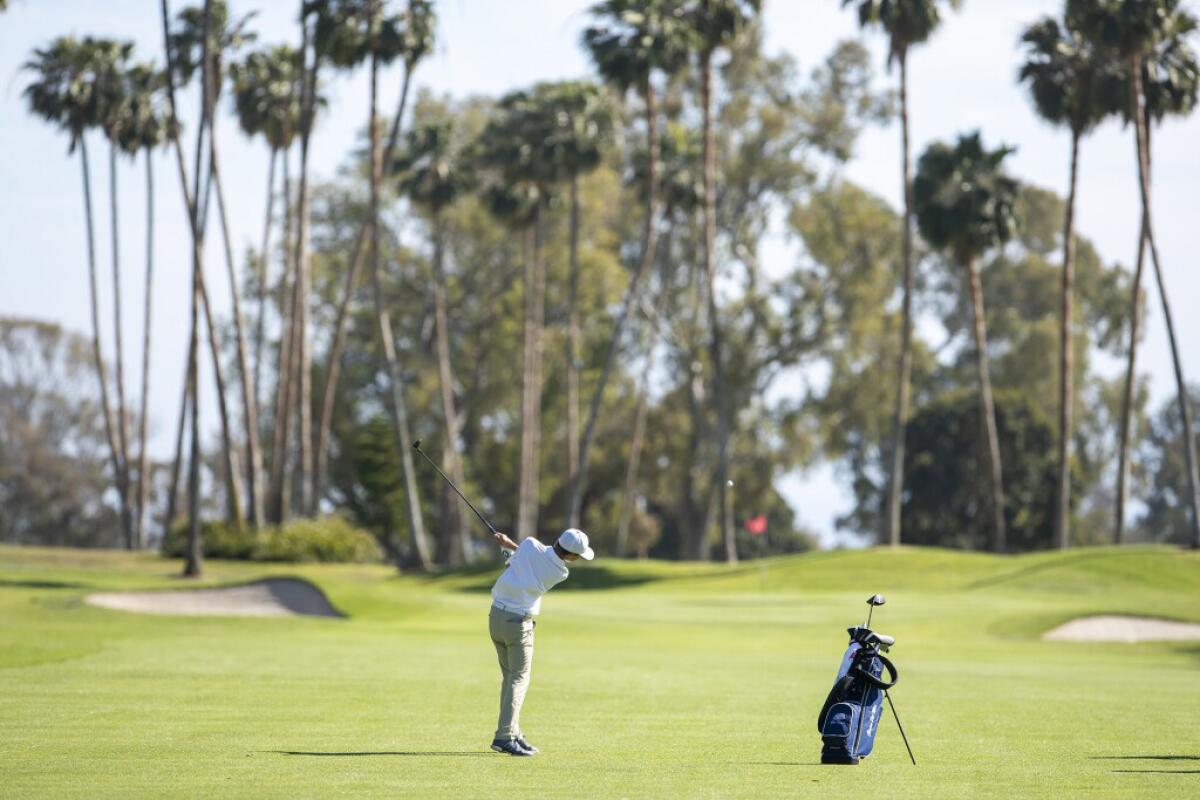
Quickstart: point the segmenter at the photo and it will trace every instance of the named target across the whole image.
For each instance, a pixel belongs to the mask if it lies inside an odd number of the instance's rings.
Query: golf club
[[[471,509],[479,518],[493,535],[499,532],[497,530],[466,497],[453,482],[421,448],[421,440],[414,440],[412,447],[417,452],[427,461]]]

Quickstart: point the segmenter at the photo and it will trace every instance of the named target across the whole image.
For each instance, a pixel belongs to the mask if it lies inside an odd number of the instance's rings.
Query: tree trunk
[[[717,495],[725,559],[729,564],[738,562],[731,500],[728,483],[730,471],[731,405],[726,384],[723,357],[723,333],[716,300],[715,207],[716,178],[711,89],[711,49],[701,53],[701,95],[703,138],[702,142],[704,199],[703,212],[705,277],[710,331],[709,348],[713,371],[713,400],[717,423]]]
[[[911,311],[913,286],[912,241],[912,197],[909,130],[907,70],[907,53],[903,50],[899,53],[902,144],[902,173],[904,200],[904,213],[902,237],[903,294],[902,299],[902,343],[898,371],[898,383],[895,409],[893,419],[892,458],[887,496],[886,537],[893,548],[901,543],[901,501],[903,490],[907,424],[909,411],[912,357],[912,315]]]
[[[1183,445],[1188,482],[1188,503],[1192,509],[1190,547],[1200,549],[1200,474],[1198,470],[1195,438],[1187,384],[1183,372],[1175,330],[1153,229],[1150,201],[1150,148],[1148,123],[1141,107],[1142,91],[1140,60],[1135,58],[1132,62],[1133,86],[1132,109],[1136,123],[1139,187],[1145,224],[1146,238],[1159,289],[1160,303],[1164,315],[1171,352],[1183,433]]]
[[[579,449],[577,473],[569,491],[568,527],[579,527],[583,502],[587,486],[588,462],[604,392],[620,349],[620,340],[631,311],[640,297],[641,284],[655,253],[658,231],[656,220],[658,213],[658,176],[659,143],[656,96],[653,85],[648,78],[642,86],[647,130],[647,200],[642,253],[636,269],[631,278],[611,333],[603,369],[592,395]]]
[[[1146,220],[1143,212],[1139,234],[1139,242],[1134,277],[1130,313],[1130,344],[1128,350],[1119,435],[1118,468],[1114,530],[1114,545],[1124,544],[1125,506],[1127,495],[1128,458],[1136,376],[1136,360],[1138,340],[1140,335],[1142,302],[1143,298],[1141,286],[1144,269],[1146,244]]]
[[[580,325],[578,317],[579,237],[580,232],[578,175],[572,173],[570,181],[570,208],[569,271],[567,309],[566,378],[567,400],[567,458],[568,486],[575,480],[579,467],[579,397]]]
[[[545,205],[544,192],[539,189],[533,232],[534,236],[533,253],[528,281],[525,288],[527,298],[525,324],[525,378],[522,389],[523,402],[520,483],[517,533],[518,540],[537,535],[540,499],[540,461],[542,376],[545,278],[544,249],[544,227]]]
[[[116,388],[117,412],[116,428],[117,442],[120,454],[120,472],[117,477],[121,523],[126,549],[134,549],[134,529],[130,493],[128,408],[125,395],[121,301],[119,241],[119,226],[117,184],[118,165],[117,160],[117,147],[115,141],[110,141],[110,205],[112,228],[111,242],[112,252],[112,272],[114,311],[115,376]]]
[[[295,325],[296,287],[295,265],[292,255],[292,215],[290,171],[288,153],[283,153],[284,235],[284,261],[279,298],[279,312],[281,327],[277,358],[275,403],[270,484],[271,520],[276,523],[282,523],[289,514],[288,448],[291,412],[291,400],[294,371],[293,348]]]
[[[465,476],[459,452],[459,422],[454,399],[454,383],[450,353],[447,306],[447,284],[444,261],[444,231],[440,210],[434,210],[432,225],[433,233],[435,282],[434,287],[437,363],[445,436],[443,451],[444,468],[458,486],[465,486]],[[446,526],[446,538],[451,545],[444,549],[451,563],[462,563],[470,556],[470,536],[467,526],[468,522],[462,506],[452,500],[448,508],[452,524]]]
[[[120,496],[125,496],[122,487],[122,472],[119,447],[114,433],[105,364],[103,359],[100,335],[100,323],[94,237],[94,228],[90,187],[90,173],[85,138],[81,135],[77,141],[80,150],[88,250],[89,290],[92,325],[93,360],[99,384],[101,405],[106,439],[109,449],[114,482]]]
[[[649,402],[648,397],[648,387],[652,362],[651,355],[655,338],[651,335],[645,354],[645,362],[639,383],[640,388],[626,468],[622,508],[617,531],[615,552],[616,558],[624,558],[626,553],[629,529],[636,505],[638,478]],[[652,327],[653,323],[647,320],[646,324]]]
[[[210,161],[216,193],[218,213],[224,247],[224,253],[231,293],[232,311],[236,341],[236,348],[246,440],[246,474],[249,493],[248,518],[255,529],[264,527],[264,499],[261,481],[262,461],[259,445],[258,416],[256,393],[253,386],[241,308],[241,292],[234,263],[234,258],[217,152],[214,130],[209,137]]]
[[[266,209],[264,219],[262,243],[260,251],[259,264],[257,306],[257,316],[255,327],[253,378],[253,385],[256,409],[262,410],[261,390],[262,386],[261,374],[263,345],[265,338],[265,325],[270,256],[270,234],[273,218],[275,172],[279,149],[272,146],[269,160]],[[261,439],[261,418],[259,431]]]
[[[332,420],[341,365],[341,358],[346,343],[349,309],[357,284],[366,249],[365,244],[369,233],[370,219],[359,227],[348,272],[335,319],[333,339],[328,354],[320,417],[314,447],[316,460],[313,495],[319,499],[323,493],[328,454],[328,443],[331,436]],[[408,99],[411,74],[411,66],[406,66],[398,106],[383,155],[383,169],[388,169],[392,164]]]
[[[227,496],[227,520],[240,528],[243,517],[243,504],[237,466],[234,455],[235,451],[226,396],[226,384],[224,376],[224,367],[221,360],[221,345],[203,274],[200,274],[198,281],[205,324],[207,329],[215,381],[221,430],[223,458]]]
[[[315,511],[311,488],[314,463],[312,459],[311,400],[311,343],[308,330],[308,307],[311,290],[308,231],[310,209],[309,204],[308,158],[319,64],[319,59],[314,50],[302,97],[302,121],[300,133],[300,167],[296,256],[299,300],[297,308],[298,368],[299,393],[297,399],[299,419],[299,487],[298,507],[303,515],[312,515]],[[310,48],[311,34],[305,25],[303,54]]]
[[[993,520],[993,551],[1002,553],[1006,547],[1006,527],[1004,515],[1005,504],[1002,477],[1002,467],[986,347],[987,343],[986,322],[981,284],[975,258],[968,257],[965,264],[968,274],[972,309],[974,321],[973,328],[980,385],[981,410],[986,434],[991,477]]]
[[[1055,530],[1056,545],[1061,549],[1067,549],[1070,543],[1070,447],[1072,431],[1073,393],[1073,295],[1075,250],[1074,219],[1080,134],[1074,130],[1072,134],[1070,179],[1064,226],[1064,245],[1060,322],[1059,417],[1058,470]]]
[[[376,312],[387,366],[393,419],[406,487],[406,508],[414,558],[418,567],[427,571],[431,565],[429,547],[424,529],[412,455],[409,425],[406,405],[403,394],[403,379],[395,351],[394,336],[389,314],[384,303],[380,270],[378,208],[381,167],[379,155],[379,132],[376,118],[378,71],[378,60],[373,56],[371,61],[370,142],[371,173],[369,214],[371,223],[370,266]]]
[[[191,348],[195,343],[190,341],[188,354],[185,364],[183,384],[184,385],[178,421],[176,442],[168,491],[168,503],[163,528],[163,539],[167,537],[173,524],[177,508],[177,496],[179,476],[184,457],[183,448],[189,417],[189,403],[194,392],[194,386],[191,382],[191,363],[195,352]]]
[[[139,445],[137,480],[136,545],[140,549],[146,545],[146,515],[150,483],[147,479],[148,457],[147,449],[148,429],[148,401],[150,368],[154,242],[154,195],[152,157],[152,150],[146,147],[145,151],[147,209],[146,214],[146,271],[144,293],[143,355],[141,379]]]

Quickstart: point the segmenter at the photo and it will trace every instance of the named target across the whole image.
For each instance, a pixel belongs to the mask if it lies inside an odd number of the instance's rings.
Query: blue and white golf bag
[[[817,726],[823,738],[821,761],[825,764],[855,764],[871,754],[881,718],[886,690],[894,686],[898,679],[896,667],[879,652],[887,649],[895,642],[891,637],[876,633],[864,626],[848,628],[850,643],[843,657],[835,683],[819,715]]]

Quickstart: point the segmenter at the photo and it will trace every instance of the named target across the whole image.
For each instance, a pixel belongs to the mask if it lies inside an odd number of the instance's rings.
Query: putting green
[[[1039,641],[1040,633],[1075,616],[1100,613],[1146,615],[1200,621],[1200,555],[1161,548],[1094,549],[1011,557],[917,549],[820,553],[734,567],[639,563],[583,565],[545,600],[523,728],[543,752],[531,760],[489,753],[500,680],[486,626],[490,572],[399,578],[383,567],[209,564],[203,586],[240,582],[273,574],[312,579],[350,619],[167,617],[106,610],[82,602],[92,591],[179,588],[178,564],[149,555],[0,547],[0,797],[445,797],[698,798],[829,797],[1167,797],[1200,796],[1200,644],[1097,645]],[[884,720],[874,755],[858,767],[821,767],[815,720],[845,645],[844,628],[861,621],[872,592],[888,595],[874,627],[898,638],[892,655],[902,674],[894,695],[920,765],[911,767],[890,717]]]

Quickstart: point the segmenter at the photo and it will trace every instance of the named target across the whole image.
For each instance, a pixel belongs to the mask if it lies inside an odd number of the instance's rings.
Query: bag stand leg
[[[913,765],[915,766],[916,762],[902,725],[900,721],[893,702],[888,691],[884,690],[885,697],[896,721],[907,750]]]

